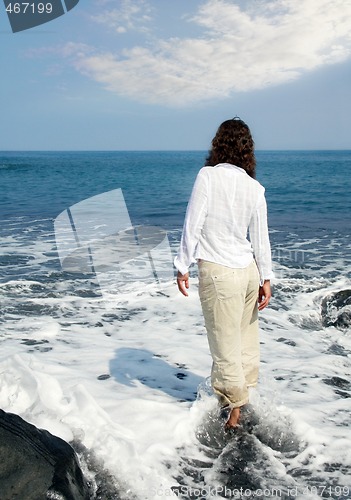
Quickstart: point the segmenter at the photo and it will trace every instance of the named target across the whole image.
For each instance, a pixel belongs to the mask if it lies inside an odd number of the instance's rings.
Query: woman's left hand
[[[189,289],[189,273],[187,273],[183,275],[178,271],[177,278],[177,283],[179,291],[185,296],[189,296],[188,295],[187,289]]]
[[[271,280],[265,280],[262,286],[261,285],[259,289],[258,306],[258,310],[260,311],[267,307],[269,303],[272,296],[270,281]]]

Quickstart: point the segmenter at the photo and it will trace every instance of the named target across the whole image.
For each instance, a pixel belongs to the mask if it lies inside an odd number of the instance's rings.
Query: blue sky
[[[248,123],[253,133],[257,149],[351,149],[351,2],[343,0],[81,0],[74,9],[49,23],[18,33],[12,33],[4,7],[0,6],[1,122],[0,150],[128,150],[207,149],[218,125],[225,119],[238,115]]]

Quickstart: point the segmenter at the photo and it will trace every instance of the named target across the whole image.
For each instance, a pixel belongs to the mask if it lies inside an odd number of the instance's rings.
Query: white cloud
[[[111,9],[103,10],[92,18],[97,22],[105,25],[117,33],[124,33],[131,30],[142,31],[148,31],[147,25],[152,19],[152,7],[144,0],[121,0],[119,3],[119,8],[115,7]],[[111,0],[100,0],[100,4],[103,5],[111,3]],[[115,0],[112,3],[116,4]]]
[[[260,0],[244,3],[233,0],[207,0],[201,4],[195,16],[187,21],[202,27],[204,31],[202,37],[185,39],[177,38],[154,41],[151,48],[137,46],[119,53],[80,52],[74,62],[76,68],[84,74],[102,84],[106,89],[139,101],[174,106],[179,106],[226,97],[237,91],[250,91],[291,81],[316,68],[346,60],[351,55],[351,3],[343,0]]]

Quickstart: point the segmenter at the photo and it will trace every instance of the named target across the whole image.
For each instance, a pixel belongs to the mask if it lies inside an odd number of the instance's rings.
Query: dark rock
[[[351,290],[340,290],[342,291],[335,292],[325,297],[322,302],[321,307],[321,313],[323,326],[327,327],[332,326],[344,330],[350,327],[351,323]]]
[[[285,337],[281,337],[277,339],[277,342],[281,342],[294,347],[296,346],[296,342],[292,340],[284,338]]]
[[[350,398],[351,396],[350,389],[351,391],[351,385],[350,381],[349,381],[337,376],[333,376],[333,377],[327,379],[323,379],[323,382],[327,385],[331,386],[334,390],[335,393],[343,398]]]
[[[61,498],[65,500],[87,500],[91,498],[88,485],[84,478],[75,453],[72,447],[62,439],[54,436],[45,430],[41,430],[28,423],[19,416],[0,410],[0,500],[44,500],[52,498]]]
[[[329,379],[323,379],[323,382],[328,385],[342,389],[349,390],[351,390],[351,385],[350,381],[349,381],[337,376],[334,376]]]

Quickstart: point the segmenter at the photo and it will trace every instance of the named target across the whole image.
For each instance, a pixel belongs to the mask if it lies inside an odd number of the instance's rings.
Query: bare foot
[[[238,408],[233,408],[227,421],[225,425],[225,429],[229,429],[237,427],[239,423],[240,415],[240,407],[236,407]]]

